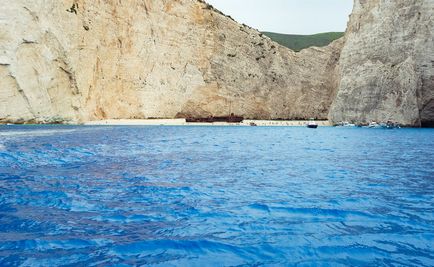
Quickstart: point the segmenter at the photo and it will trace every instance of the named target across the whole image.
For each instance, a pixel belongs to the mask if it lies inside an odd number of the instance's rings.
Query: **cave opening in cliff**
[[[422,121],[421,126],[423,128],[434,128],[434,121]]]
[[[325,46],[342,37],[346,29],[349,16],[352,10],[353,5],[352,1],[332,0],[327,1],[319,0],[307,0],[303,1],[295,0],[271,0],[267,1],[259,0],[251,0],[247,6],[245,1],[220,0],[207,0],[207,2],[217,9],[239,22],[247,25],[261,32],[276,42],[294,51],[298,52],[306,48],[314,46],[320,47]]]

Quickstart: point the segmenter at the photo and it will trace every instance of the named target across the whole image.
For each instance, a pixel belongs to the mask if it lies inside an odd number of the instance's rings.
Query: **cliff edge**
[[[106,119],[131,119],[220,116],[232,113],[252,119],[329,119],[333,122],[350,121],[358,124],[391,121],[410,126],[432,125],[434,120],[434,0],[356,0],[345,37],[338,40],[326,47],[305,49],[297,53],[277,44],[259,32],[247,26],[239,24],[201,0],[147,0],[113,1],[69,0],[0,0],[0,122],[24,123],[81,122]]]
[[[330,118],[333,122],[346,121],[361,123],[393,121],[405,125],[411,126],[432,125],[434,121],[434,0],[396,0],[392,1],[378,0],[355,0],[354,8],[345,37],[345,44],[340,57],[339,75],[340,79],[338,92],[330,113]]]
[[[52,0],[16,0],[11,2],[2,0],[0,16],[0,46],[2,51],[0,57],[0,119],[4,122],[76,122],[105,119],[163,118],[237,114],[247,118],[268,119],[292,119],[310,117],[327,118],[336,84],[337,64],[343,43],[342,39],[325,48],[313,48],[297,53],[279,45],[257,31],[236,22],[202,1],[192,0],[134,0],[130,1]]]

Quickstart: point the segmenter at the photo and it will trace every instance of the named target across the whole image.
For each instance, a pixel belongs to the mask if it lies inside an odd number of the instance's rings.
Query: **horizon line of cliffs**
[[[256,30],[236,22],[201,0],[142,0],[120,1],[62,0],[16,0],[0,7],[0,123],[77,123],[95,120],[225,116],[231,113],[250,119],[329,119],[333,124],[346,121],[358,124],[392,121],[405,126],[426,126],[434,124],[434,0],[354,0],[354,7],[345,36],[326,47],[305,49],[297,53],[276,43]]]

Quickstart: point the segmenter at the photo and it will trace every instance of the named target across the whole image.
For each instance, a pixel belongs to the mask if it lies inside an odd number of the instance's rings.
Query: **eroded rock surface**
[[[393,121],[406,125],[417,126],[434,123],[434,0],[356,0],[345,39],[341,39],[324,48],[312,48],[296,53],[275,43],[255,30],[237,23],[200,0],[141,0],[119,1],[67,0],[0,0],[0,122],[75,122],[106,119],[169,118],[194,116],[199,117],[227,115],[231,113],[254,119],[285,119],[330,118],[332,122],[349,121],[360,123]]]
[[[248,118],[269,119],[285,118],[290,119],[311,117],[326,118],[336,86],[337,64],[343,41],[337,41],[328,47],[307,49],[297,54],[275,43],[255,30],[239,24],[215,10],[202,1],[190,0],[134,0],[128,1],[60,0],[1,0],[0,25],[0,117],[2,121],[18,122],[83,121],[103,119],[130,118],[169,118],[185,116],[227,115],[231,112]]]
[[[434,121],[434,0],[355,0],[355,6],[347,29],[345,45],[341,55],[340,66],[340,84],[337,96],[329,116],[333,122],[345,121],[351,121],[359,123],[394,121],[405,125],[416,126]]]

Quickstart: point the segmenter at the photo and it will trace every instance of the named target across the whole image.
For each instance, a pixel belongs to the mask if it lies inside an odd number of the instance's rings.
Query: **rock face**
[[[352,121],[358,123],[366,123],[372,121],[384,122],[389,120],[412,126],[428,125],[434,123],[434,0],[355,0],[354,9],[347,29],[345,45],[342,52],[340,62],[340,83],[337,96],[330,113],[330,118],[333,122],[346,121]]]
[[[146,0],[114,1],[74,0],[1,0],[0,19],[0,120],[4,122],[74,122],[103,119],[130,118],[170,118],[186,116],[226,115],[233,113],[249,118],[268,119],[288,118],[292,119],[309,117],[326,118],[337,87],[337,65],[343,41],[339,40],[328,47],[307,49],[297,54],[275,43],[255,30],[237,23],[200,0]]]
[[[341,39],[324,48],[312,48],[296,53],[275,43],[255,30],[237,23],[200,0],[141,0],[119,1],[69,0],[0,0],[0,122],[77,122],[105,119],[124,119],[222,116],[232,113],[248,118],[265,119],[304,119],[312,117],[322,119],[329,117],[332,122],[349,121],[358,123],[394,121],[406,125],[416,126],[432,124],[434,119],[434,0],[356,0],[345,39]]]

